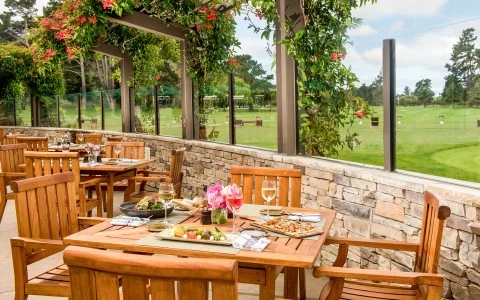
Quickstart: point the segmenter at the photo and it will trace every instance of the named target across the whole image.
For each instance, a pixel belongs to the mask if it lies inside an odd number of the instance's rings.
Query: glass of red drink
[[[233,215],[233,225],[232,234],[239,234],[239,233],[236,229],[236,225],[235,221],[236,219],[236,215],[243,203],[243,196],[242,189],[238,187],[238,195],[230,195],[226,196],[226,204],[229,210],[232,211]]]

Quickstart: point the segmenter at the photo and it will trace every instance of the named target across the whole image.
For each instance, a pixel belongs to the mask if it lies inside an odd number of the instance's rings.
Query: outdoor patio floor
[[[17,231],[14,201],[8,201],[4,216],[0,225],[0,268],[1,272],[0,279],[0,300],[10,300],[14,299],[14,289],[13,270],[9,237],[17,236]],[[321,289],[326,282],[326,278],[317,279],[312,277],[312,271],[308,269],[306,273],[307,283],[307,299],[318,299]],[[62,259],[61,253],[43,260],[39,263],[33,264],[29,270],[29,274],[32,276],[47,270],[51,266],[55,266],[61,263]],[[239,299],[251,300],[258,299],[258,286],[245,284],[239,284]],[[276,279],[276,297],[282,297],[283,293],[283,273]],[[123,200],[123,193],[119,192],[115,192],[114,216],[120,214],[118,206]],[[68,298],[33,296],[29,296],[30,300],[41,299],[66,299]]]

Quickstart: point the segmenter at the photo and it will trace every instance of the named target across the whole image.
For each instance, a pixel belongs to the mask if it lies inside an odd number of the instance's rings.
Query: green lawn
[[[397,124],[396,138],[397,142],[397,168],[399,169],[469,181],[480,182],[480,127],[477,127],[477,119],[480,119],[480,109],[460,107],[456,108],[446,107],[397,107],[397,116],[401,116],[401,124]],[[236,139],[237,144],[277,150],[277,117],[275,109],[257,109],[250,111],[244,108],[237,108],[236,113],[236,119],[241,119],[245,121],[255,121],[257,116],[262,119],[262,126],[257,126],[253,123],[247,123],[243,126],[236,126]],[[353,151],[347,148],[339,151],[338,159],[374,165],[383,166],[383,107],[374,107],[376,114],[380,119],[380,126],[372,127],[367,119],[362,120],[362,124],[355,123],[350,131],[359,133],[360,143],[354,147]],[[161,108],[160,113],[160,131],[162,135],[182,137],[181,109]],[[228,111],[218,110],[212,114],[207,125],[207,134],[214,128],[218,133],[217,142],[229,143],[228,126]],[[110,111],[105,112],[106,130],[121,131],[122,125],[121,111],[118,107],[114,112]],[[62,125],[67,128],[75,128],[77,113],[76,109],[66,109],[62,110]],[[85,118],[96,118],[100,121],[100,112],[91,108],[81,115]],[[153,132],[153,122],[140,116],[143,128]],[[29,120],[28,108],[22,115],[24,120]],[[90,129],[90,123],[85,122],[83,128]],[[444,116],[444,124],[440,124],[440,116]]]

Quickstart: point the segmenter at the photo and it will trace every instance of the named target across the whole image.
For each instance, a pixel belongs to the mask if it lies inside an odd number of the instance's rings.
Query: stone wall
[[[231,165],[240,165],[297,168],[302,170],[302,204],[307,207],[322,207],[333,208],[338,212],[330,235],[370,238],[385,238],[413,242],[418,241],[423,209],[423,191],[429,190],[446,199],[450,205],[452,213],[446,224],[443,237],[439,272],[445,274],[444,289],[444,297],[448,299],[480,299],[480,268],[479,264],[480,252],[478,238],[476,234],[480,234],[480,185],[458,181],[429,177],[417,177],[413,174],[390,173],[377,168],[339,162],[330,160],[297,156],[287,156],[267,151],[207,142],[182,140],[174,138],[124,133],[126,140],[144,140],[156,162],[150,168],[159,169],[168,169],[171,149],[183,146],[187,147],[184,168],[183,197],[191,197],[203,193],[203,187],[216,182],[223,184],[229,182],[229,170]],[[408,253],[351,247],[348,259],[349,266],[377,269],[410,270],[414,263],[414,257]],[[331,264],[336,256],[335,246],[325,246],[318,263]],[[55,129],[14,128],[16,132],[23,131],[30,135],[43,135],[47,132],[51,136]],[[104,132],[106,136],[120,134],[113,132]]]

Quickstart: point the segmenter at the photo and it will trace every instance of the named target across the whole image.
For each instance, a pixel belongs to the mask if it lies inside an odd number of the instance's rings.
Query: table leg
[[[274,266],[269,266],[267,265],[265,270],[266,272],[265,285],[260,285],[259,298],[261,300],[268,300],[275,299],[275,281],[277,276],[276,267]]]
[[[106,198],[107,218],[112,218],[113,216],[113,208],[114,188],[114,181],[115,177],[113,173],[108,175],[107,189]]]
[[[285,267],[284,270],[284,298],[289,299],[297,299],[298,291],[299,270],[300,271],[304,271],[300,269],[293,267]]]

